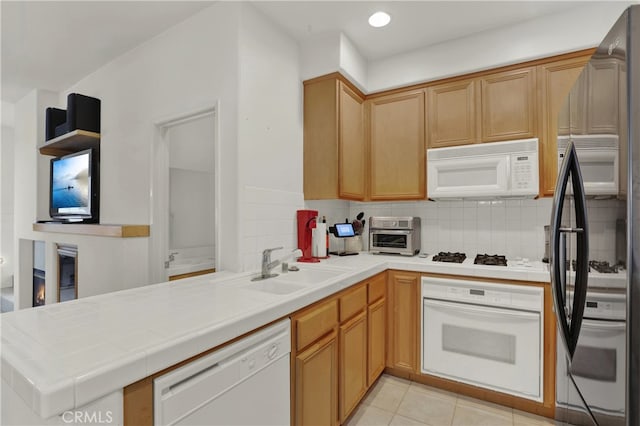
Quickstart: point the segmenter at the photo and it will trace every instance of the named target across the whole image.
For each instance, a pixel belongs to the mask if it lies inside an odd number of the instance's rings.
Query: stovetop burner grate
[[[507,261],[506,256],[502,255],[491,255],[484,253],[486,254],[477,254],[474,261],[474,264],[486,265],[497,266],[507,266]]]
[[[462,263],[466,258],[466,254],[458,252],[439,252],[438,254],[433,256],[433,261],[441,262],[458,263]]]

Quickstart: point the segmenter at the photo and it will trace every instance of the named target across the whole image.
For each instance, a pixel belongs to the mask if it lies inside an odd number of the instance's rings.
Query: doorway
[[[150,273],[153,282],[160,282],[214,271],[216,266],[217,235],[216,220],[218,207],[216,186],[217,182],[217,117],[215,107],[160,122],[156,125],[158,134],[155,152],[154,165],[155,174],[152,194],[154,210],[152,221],[151,256],[153,262]]]

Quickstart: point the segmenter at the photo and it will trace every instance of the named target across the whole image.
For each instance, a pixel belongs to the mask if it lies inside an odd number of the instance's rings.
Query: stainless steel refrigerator
[[[550,223],[550,272],[557,323],[556,394],[556,419],[576,425],[640,425],[640,5],[628,8],[608,33],[576,81],[559,116],[558,137],[558,156],[559,170]]]

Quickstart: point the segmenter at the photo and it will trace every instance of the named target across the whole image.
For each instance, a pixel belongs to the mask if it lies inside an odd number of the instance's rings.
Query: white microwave
[[[617,135],[574,135],[572,136],[559,136],[557,141],[558,151],[558,171],[562,163],[567,145],[569,140],[573,140],[579,162],[586,196],[614,196],[618,194],[619,186],[619,143]]]
[[[538,138],[532,138],[505,142],[487,143],[442,148],[428,149],[427,154],[428,197],[432,199],[466,199],[509,198],[535,198],[539,191]]]

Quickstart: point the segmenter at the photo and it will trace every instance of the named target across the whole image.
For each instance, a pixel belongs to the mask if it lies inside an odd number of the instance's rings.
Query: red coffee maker
[[[312,257],[312,229],[316,227],[316,223],[318,218],[318,210],[297,210],[297,225],[298,247],[303,252],[303,256],[297,259],[298,262],[315,263],[320,262],[319,258]]]

